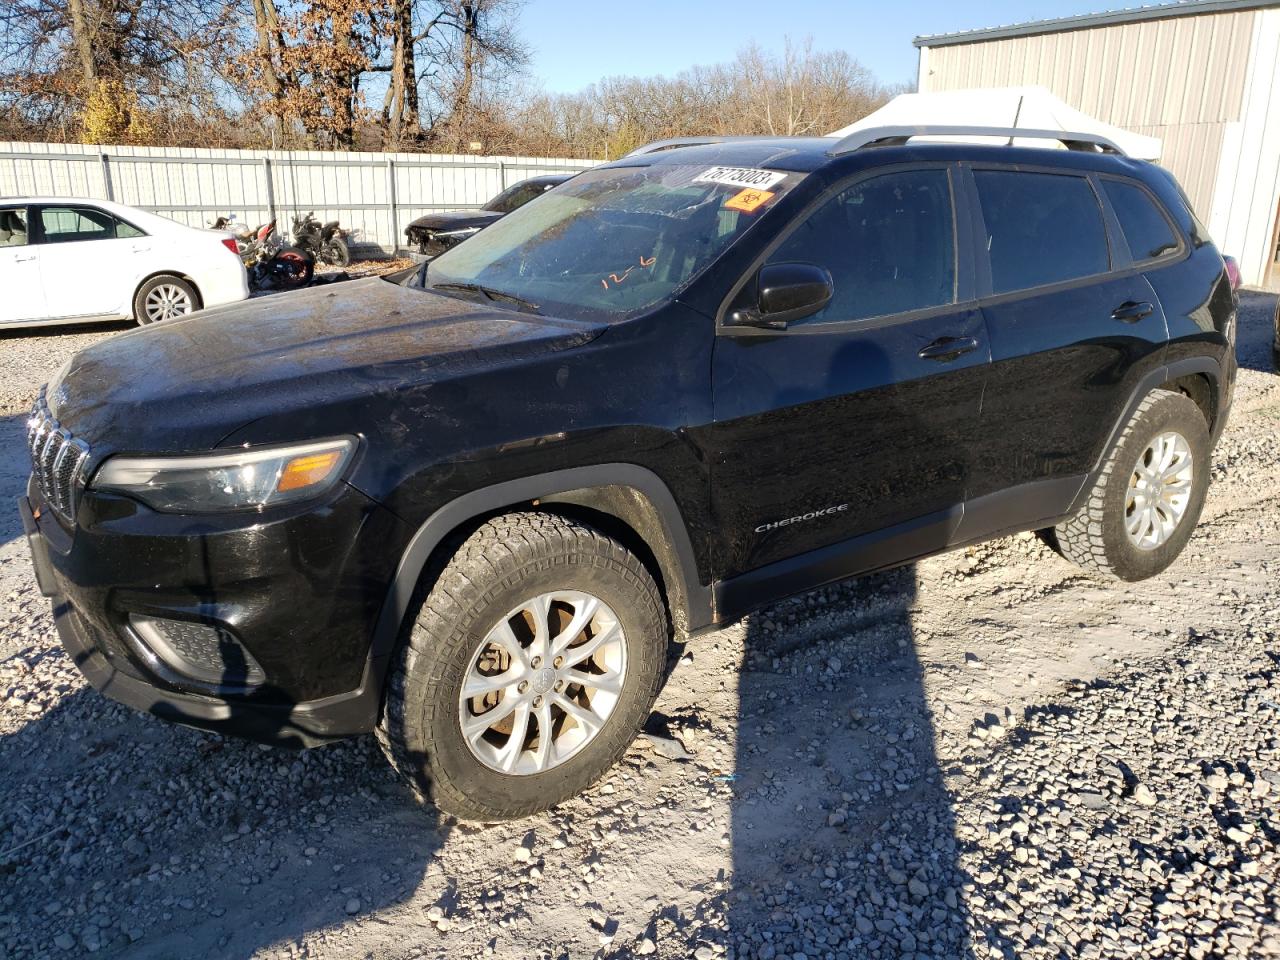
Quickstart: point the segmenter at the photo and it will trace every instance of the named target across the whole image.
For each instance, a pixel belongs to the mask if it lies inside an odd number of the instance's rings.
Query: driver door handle
[[[949,362],[978,348],[978,341],[971,337],[940,337],[922,348],[918,353],[919,358],[934,360],[940,362]]]
[[[1155,309],[1150,302],[1137,302],[1130,300],[1119,305],[1113,310],[1111,315],[1113,319],[1127,323],[1135,323],[1151,315]]]

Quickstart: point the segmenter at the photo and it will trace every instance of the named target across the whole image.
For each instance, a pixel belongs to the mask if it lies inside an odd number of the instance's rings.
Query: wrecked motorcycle
[[[304,285],[311,281],[314,275],[315,259],[307,250],[296,246],[283,246],[273,219],[251,231],[247,226],[234,224],[234,215],[220,216],[213,223],[213,228],[227,231],[235,238],[239,254],[245,265],[251,288],[260,290],[287,289]]]
[[[293,221],[293,245],[307,252],[320,262],[338,266],[347,266],[350,262],[350,252],[345,238],[347,233],[342,230],[337,220],[329,221],[321,224],[312,211],[303,216],[294,216]]]

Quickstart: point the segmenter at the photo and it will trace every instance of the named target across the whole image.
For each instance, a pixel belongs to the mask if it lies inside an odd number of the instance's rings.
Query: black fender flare
[[[1196,356],[1182,359],[1153,368],[1136,385],[1123,408],[1085,481],[1077,493],[1068,515],[1073,515],[1080,509],[1098,477],[1115,444],[1145,397],[1163,384],[1187,375],[1202,374],[1209,378],[1214,406],[1213,421],[1210,425],[1211,443],[1215,443],[1224,425],[1229,406],[1229,398],[1223,398],[1223,369],[1218,360],[1209,356]]]
[[[684,519],[668,486],[653,472],[636,464],[612,463],[565,469],[499,483],[464,494],[435,510],[412,536],[399,561],[376,624],[370,651],[370,662],[380,686],[382,668],[393,652],[416,588],[431,557],[446,537],[470,520],[511,507],[535,501],[589,505],[626,523],[645,539],[659,564],[676,624],[687,631],[702,628],[714,620],[713,591],[700,582],[696,558]],[[606,493],[620,490],[641,514],[650,511],[650,523],[638,523],[626,508],[618,509],[619,499]]]

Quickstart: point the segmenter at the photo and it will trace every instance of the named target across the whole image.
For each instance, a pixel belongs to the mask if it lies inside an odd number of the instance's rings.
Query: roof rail
[[[737,136],[706,136],[678,137],[655,141],[647,144],[625,154],[623,158],[641,156],[679,147],[704,145],[727,142],[745,141],[760,139],[777,139],[771,137],[739,135]]]
[[[864,147],[904,145],[913,137],[928,136],[1007,138],[1011,146],[1014,139],[1039,139],[1059,141],[1070,150],[1110,153],[1123,156],[1124,152],[1115,142],[1098,134],[1027,128],[950,125],[920,125],[872,127],[857,131],[839,140],[826,152],[831,156],[848,154]]]

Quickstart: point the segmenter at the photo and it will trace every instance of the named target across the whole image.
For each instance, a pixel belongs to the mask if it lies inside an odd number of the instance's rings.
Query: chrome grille
[[[87,443],[74,437],[52,417],[42,392],[35,402],[27,427],[27,438],[34,476],[46,503],[67,520],[74,520],[79,492],[79,481],[90,451]]]

